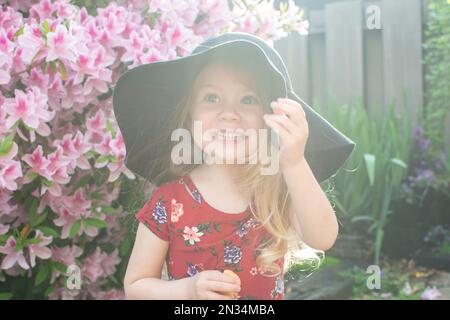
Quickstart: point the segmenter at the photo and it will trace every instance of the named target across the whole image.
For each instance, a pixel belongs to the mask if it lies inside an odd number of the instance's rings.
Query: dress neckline
[[[251,213],[250,206],[249,206],[244,210],[240,212],[236,213],[228,213],[220,210],[214,207],[208,203],[200,192],[198,188],[191,178],[189,174],[184,175],[180,180],[184,181],[189,190],[192,200],[196,202],[197,204],[204,205],[209,211],[226,218],[233,219],[245,217],[246,215]]]

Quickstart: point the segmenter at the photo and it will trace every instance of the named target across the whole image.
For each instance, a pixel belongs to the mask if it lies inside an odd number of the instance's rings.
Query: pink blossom
[[[22,268],[26,270],[30,268],[25,258],[23,250],[16,250],[17,243],[14,237],[10,236],[7,240],[5,246],[0,246],[0,253],[7,255],[3,259],[1,266],[1,269],[8,269],[12,267],[17,264]]]
[[[76,61],[77,55],[77,46],[79,46],[79,40],[73,36],[71,31],[68,31],[66,27],[62,24],[58,24],[55,31],[52,31],[47,34],[47,39],[48,53],[46,59],[47,62],[52,61],[58,59],[65,59],[72,62]]]
[[[6,99],[4,105],[4,109],[10,116],[6,122],[8,128],[11,128],[20,118],[28,127],[35,129],[39,126],[39,120],[38,116],[36,112],[36,106],[23,91],[17,89],[13,92],[15,92],[15,98],[10,98]]]
[[[32,172],[36,173],[41,176],[46,178],[47,180],[52,181],[52,178],[51,173],[48,167],[51,163],[43,154],[42,146],[40,144],[34,151],[32,154],[27,154],[22,157],[22,160],[32,167],[30,169],[28,172]]]
[[[11,150],[6,154],[0,157],[0,187],[5,188],[12,191],[17,190],[17,184],[16,180],[23,176],[20,160],[19,162],[12,159],[17,155],[18,149],[17,143],[13,142]]]
[[[118,249],[115,249],[112,253],[108,254],[101,251],[100,247],[97,247],[95,251],[88,257],[84,261],[82,268],[82,274],[86,277],[92,282],[96,281],[100,278],[105,278],[114,273],[117,265],[120,261],[118,254]]]
[[[24,26],[23,35],[19,36],[17,41],[19,46],[22,50],[22,59],[25,64],[30,64],[33,58],[38,59],[42,57],[44,53],[42,52],[40,56],[36,56],[40,50],[44,48],[45,43],[42,37],[40,29],[38,26],[31,26],[27,24]]]
[[[54,246],[51,248],[52,252],[52,260],[63,263],[67,266],[68,266],[75,263],[75,259],[81,256],[83,252],[83,251],[80,247],[76,245],[71,245],[73,246],[58,247]]]
[[[36,256],[42,259],[48,259],[50,258],[52,253],[50,249],[46,247],[46,246],[52,242],[52,237],[50,236],[46,237],[40,230],[36,230],[35,240],[36,239],[40,240],[39,241],[39,242],[35,244],[30,244],[26,247],[29,251],[29,255],[32,268],[36,265]]]
[[[2,235],[6,233],[7,231],[8,233],[9,228],[9,227],[10,226],[6,225],[0,223],[0,235]]]

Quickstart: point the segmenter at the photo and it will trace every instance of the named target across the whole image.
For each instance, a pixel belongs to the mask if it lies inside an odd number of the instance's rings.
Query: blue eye
[[[220,97],[219,99],[218,95],[214,94],[207,94],[204,99],[206,101],[210,103],[216,103],[220,102]]]
[[[245,104],[258,104],[258,100],[253,96],[244,96],[246,97],[242,98],[241,102]]]

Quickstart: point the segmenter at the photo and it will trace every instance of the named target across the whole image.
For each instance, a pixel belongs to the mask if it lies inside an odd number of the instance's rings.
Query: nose
[[[223,121],[239,121],[240,119],[239,115],[235,112],[235,110],[233,106],[228,105],[226,106],[225,106],[221,113],[219,115],[219,119]]]

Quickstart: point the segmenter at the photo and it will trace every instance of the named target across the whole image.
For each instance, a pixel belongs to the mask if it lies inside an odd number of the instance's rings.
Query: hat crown
[[[252,34],[241,32],[227,32],[214,37],[209,38],[197,46],[192,52],[192,54],[197,54],[206,51],[215,47],[234,42],[249,42],[254,45],[258,47],[264,53],[267,58],[283,77],[288,91],[292,91],[292,86],[290,77],[287,69],[280,54],[263,39],[259,37]]]

